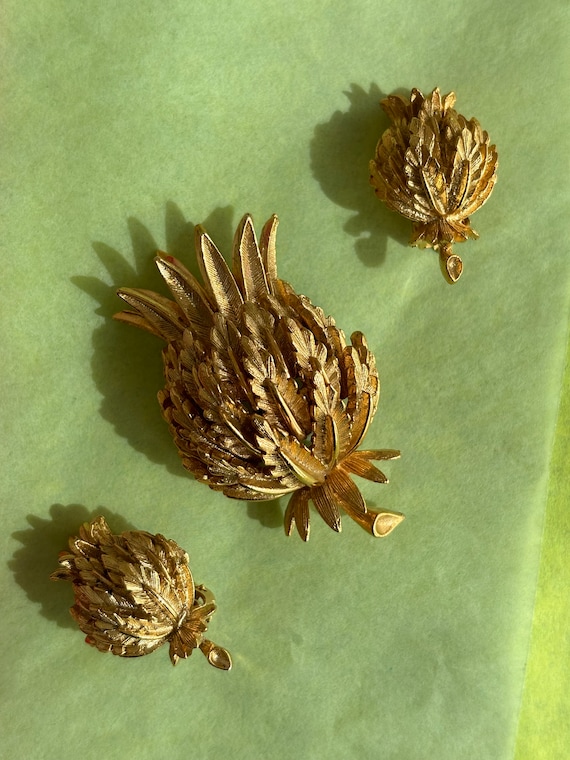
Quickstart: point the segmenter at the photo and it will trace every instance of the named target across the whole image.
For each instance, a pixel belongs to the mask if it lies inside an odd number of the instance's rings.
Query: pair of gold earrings
[[[177,259],[160,252],[155,261],[175,300],[145,290],[122,288],[117,293],[130,307],[115,318],[144,329],[165,341],[163,352],[165,386],[157,398],[184,465],[198,480],[232,498],[250,501],[289,496],[284,528],[289,536],[295,528],[306,542],[310,531],[309,503],[335,532],[341,531],[341,510],[375,537],[387,536],[403,519],[402,513],[369,509],[352,478],[353,474],[380,484],[389,480],[373,462],[399,458],[399,450],[364,450],[359,448],[376,411],[380,385],[374,357],[362,332],[353,333],[349,342],[333,320],[277,276],[275,239],[278,221],[275,215],[265,224],[258,242],[250,215],[244,216],[235,234],[231,268],[204,229],[196,227],[196,250],[202,283]],[[76,600],[71,612],[92,646],[124,656],[143,655],[168,641],[173,664],[199,646],[214,666],[231,668],[230,654],[203,637],[216,603],[207,588],[194,586],[186,554],[175,543],[139,530],[114,536],[100,517],[70,540],[70,551],[60,555],[60,569],[51,577],[73,581]],[[462,263],[451,245],[477,236],[467,218],[488,199],[496,179],[497,152],[475,119],[468,120],[453,109],[455,94],[442,97],[437,89],[427,98],[414,88],[409,99],[391,95],[381,103],[393,123],[380,140],[370,167],[372,185],[384,203],[413,221],[412,245],[438,250],[446,278],[454,283],[462,272]]]

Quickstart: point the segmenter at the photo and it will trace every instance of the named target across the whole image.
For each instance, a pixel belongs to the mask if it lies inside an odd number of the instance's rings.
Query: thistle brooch
[[[126,657],[142,656],[169,642],[171,663],[175,666],[180,658],[187,658],[198,646],[212,665],[227,671],[232,667],[231,657],[225,649],[204,638],[210,619],[216,608],[213,594],[202,585],[195,586],[188,564],[188,556],[174,541],[142,531],[131,531],[113,536],[103,516],[80,526],[79,537],[72,537],[69,542],[70,550],[59,554],[59,567],[50,577],[54,580],[69,580],[74,584],[75,604],[69,611],[85,635],[85,641],[99,650]]]
[[[417,89],[413,89],[409,100],[394,94],[381,101],[381,106],[394,124],[384,133],[377,146],[375,158],[370,161],[370,181],[377,195],[390,208],[414,222],[410,245],[438,250],[443,272],[450,283],[456,282],[463,269],[462,259],[452,251],[452,244],[479,236],[470,226],[469,216],[486,202],[496,181],[497,154],[495,145],[490,145],[489,137],[475,118],[468,120],[453,109],[456,97],[453,91],[442,97],[438,88],[426,97]]]
[[[295,525],[303,540],[309,539],[309,502],[313,503],[323,520],[337,533],[341,528],[340,508],[374,536],[386,536],[404,517],[398,512],[369,510],[351,477],[352,473],[380,484],[388,480],[370,461],[399,458],[398,450],[357,450],[376,411],[379,392],[378,371],[363,334],[355,331],[349,344],[333,319],[277,277],[275,247],[278,218],[274,216],[265,224],[258,246],[251,217],[246,214],[236,232],[231,270],[203,227],[196,227],[196,249],[203,285],[176,259],[160,252],[155,261],[176,302],[146,290],[120,289],[117,294],[133,308],[115,315],[118,319],[145,329],[166,341],[163,356],[166,383],[159,395],[160,405],[186,469],[202,482],[234,499],[269,500],[291,493],[285,516],[285,531],[290,536]]]

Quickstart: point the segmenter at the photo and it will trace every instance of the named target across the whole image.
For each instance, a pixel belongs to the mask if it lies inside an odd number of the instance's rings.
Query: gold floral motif
[[[380,102],[393,124],[384,133],[377,146],[375,158],[370,161],[370,181],[377,195],[389,208],[414,221],[411,245],[433,248],[439,252],[443,271],[449,282],[455,282],[461,274],[463,266],[461,259],[452,249],[452,244],[479,236],[470,226],[469,216],[486,202],[496,181],[497,154],[495,145],[490,145],[489,137],[475,118],[468,120],[453,109],[457,97],[451,92],[442,97],[438,88],[426,97],[417,89],[413,89],[409,99],[393,94]]]
[[[174,541],[142,531],[130,531],[113,536],[103,516],[80,526],[79,536],[70,538],[69,550],[59,553],[59,567],[50,577],[54,580],[69,580],[74,584],[75,604],[69,611],[86,637],[85,641],[99,650],[126,657],[146,655],[169,641],[172,665],[191,655],[194,648],[199,647],[213,666],[228,671],[232,665],[231,657],[225,649],[204,638],[210,619],[217,607],[212,593],[202,585],[195,586],[188,564],[188,556]]]
[[[371,462],[397,458],[400,452],[392,450],[357,450],[376,411],[380,391],[375,361],[361,332],[353,333],[350,344],[331,318],[277,276],[275,242],[278,221],[275,215],[265,224],[258,246],[251,216],[244,216],[236,233],[231,270],[203,227],[196,228],[196,249],[203,285],[177,260],[161,252],[155,261],[176,302],[148,291],[122,288],[117,293],[132,309],[115,315],[119,320],[144,328],[167,342],[163,355],[166,383],[158,398],[185,467],[200,481],[234,499],[269,500],[291,493],[285,516],[285,529],[289,536],[295,526],[304,541],[309,538],[309,502],[313,503],[321,517],[335,532],[341,529],[340,508],[374,536],[387,535],[404,517],[398,512],[368,510],[362,495],[350,476],[354,474],[381,484],[388,480]]]

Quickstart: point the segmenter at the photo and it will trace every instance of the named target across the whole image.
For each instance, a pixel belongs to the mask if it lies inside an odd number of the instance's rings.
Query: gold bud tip
[[[384,537],[393,531],[404,519],[404,515],[397,512],[389,512],[387,511],[378,513],[374,521],[372,528],[372,532],[375,537]]]
[[[215,644],[209,640],[203,640],[199,647],[211,665],[219,669],[227,671],[231,670],[233,664],[230,653],[224,648]]]

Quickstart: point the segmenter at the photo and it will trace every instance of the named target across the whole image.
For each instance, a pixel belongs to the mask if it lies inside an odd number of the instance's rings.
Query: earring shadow
[[[376,197],[369,183],[369,162],[374,157],[376,145],[382,134],[388,126],[388,120],[378,103],[386,96],[376,84],[371,84],[368,91],[353,82],[345,94],[349,102],[348,110],[335,112],[328,122],[316,126],[310,148],[312,172],[324,192],[335,204],[354,212],[344,226],[345,231],[355,238],[355,251],[362,262],[367,266],[378,266],[384,261],[390,237],[407,246],[410,231],[406,221],[385,207]]]

